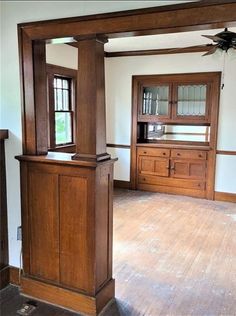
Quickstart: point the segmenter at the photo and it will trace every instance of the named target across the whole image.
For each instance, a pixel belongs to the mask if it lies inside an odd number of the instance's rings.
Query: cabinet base
[[[179,187],[163,186],[159,185],[143,184],[138,184],[137,187],[138,190],[141,190],[155,192],[171,194],[175,194],[188,196],[202,198],[206,198],[206,194],[205,190],[200,190],[188,189]]]
[[[7,267],[3,267],[0,271],[0,289],[2,289],[8,285],[9,283],[9,266],[5,266]]]
[[[64,308],[87,315],[95,316],[99,314],[101,311],[114,296],[115,281],[112,279],[98,292],[96,296],[90,296],[79,293],[45,283],[26,277],[22,277],[21,282],[21,292],[23,295],[32,297],[36,299],[44,301],[60,307]]]

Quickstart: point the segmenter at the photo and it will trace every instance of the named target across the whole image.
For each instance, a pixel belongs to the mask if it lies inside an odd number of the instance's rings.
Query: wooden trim
[[[0,129],[0,140],[8,139],[9,135],[8,130],[6,129]]]
[[[22,288],[22,292],[26,295],[32,296],[40,300],[63,307],[70,310],[88,315],[94,316],[99,314],[101,310],[114,296],[114,280],[112,279],[107,283],[103,287],[98,293],[94,296],[85,295],[81,293],[72,291],[52,285],[48,284],[26,277],[22,277],[22,281],[21,284]]]
[[[20,268],[11,266],[9,267],[10,275],[10,280],[9,280],[11,284],[19,286],[20,284]],[[22,274],[22,269],[21,272]]]
[[[210,1],[208,2],[202,1],[198,2],[176,5],[150,8],[148,9],[133,10],[121,12],[70,18],[64,19],[60,19],[19,24],[19,27],[23,28],[26,33],[32,40],[37,39],[50,39],[60,37],[93,35],[96,34],[108,34],[110,38],[115,37],[154,34],[170,32],[186,31],[197,30],[205,28],[220,27],[234,25],[236,5],[235,1]],[[191,15],[191,20],[188,19]],[[212,8],[214,5],[214,11]]]
[[[216,154],[223,155],[234,155],[232,156],[236,155],[236,151],[221,150],[217,150],[216,153]]]
[[[0,290],[7,286],[9,283],[9,266],[7,266],[3,268],[0,271]]]
[[[129,149],[132,147],[129,145],[117,144],[113,144],[109,143],[105,145],[108,147],[113,148],[118,148]]]
[[[105,52],[105,57],[109,58],[116,57],[138,56],[142,56],[159,55],[170,54],[189,53],[204,52],[209,51],[212,47],[212,45],[198,45],[198,46],[174,48],[156,49],[143,50],[129,51],[108,52]]]
[[[115,188],[130,189],[130,181],[118,180],[114,180],[114,186]]]
[[[214,198],[214,200],[221,201],[232,202],[236,203],[236,193],[235,193],[219,192],[215,191]]]
[[[48,138],[48,150],[52,151],[65,152],[75,152],[75,146],[74,142],[75,134],[75,124],[76,98],[77,74],[77,70],[52,64],[46,64],[47,79],[48,85],[48,94],[47,98],[48,100],[47,104],[48,110],[48,122],[49,130],[48,128],[49,133]],[[54,92],[54,88],[53,84],[54,76],[58,76],[63,77],[70,79],[71,83],[70,92],[69,99],[70,97],[69,106],[72,119],[72,144],[68,144],[61,146],[55,146],[55,125]]]
[[[71,68],[59,66],[57,65],[47,63],[46,65],[46,69],[47,73],[54,74],[62,75],[74,78],[76,81],[77,77],[77,70]]]

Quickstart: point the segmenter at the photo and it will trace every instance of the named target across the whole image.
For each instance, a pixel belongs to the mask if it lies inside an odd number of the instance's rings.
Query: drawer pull
[[[164,153],[163,151],[163,155],[166,155],[165,151]]]
[[[181,154],[179,153],[177,153],[177,156],[181,156]]]
[[[144,154],[147,154],[146,150],[145,152],[144,150]]]
[[[199,154],[198,157],[201,158],[202,156],[202,154]]]

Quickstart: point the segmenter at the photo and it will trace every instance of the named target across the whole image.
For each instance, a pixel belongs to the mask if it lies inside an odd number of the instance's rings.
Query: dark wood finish
[[[8,136],[8,130],[0,130],[0,179],[1,183],[0,198],[0,216],[1,220],[0,225],[0,290],[4,287],[9,284],[8,250],[8,232],[7,207],[6,176],[5,153],[5,147],[4,143]]]
[[[145,190],[158,191],[161,186],[160,192],[178,193],[202,197],[206,197],[206,187],[207,157],[206,151],[203,151],[180,149],[147,148],[149,147],[138,147],[137,150],[137,180],[138,178],[137,188]],[[180,191],[182,187],[183,192]]]
[[[75,142],[74,138],[76,129],[75,118],[74,114],[76,110],[76,100],[77,78],[77,70],[56,65],[50,64],[46,64],[47,79],[48,87],[48,102],[47,106],[48,110],[48,149],[49,151],[64,152],[68,152],[75,153]],[[54,103],[55,105],[54,96],[54,86],[53,84],[55,75],[59,75],[59,76],[71,79],[71,87],[70,106],[73,114],[72,117],[72,140],[73,140],[72,144],[67,145],[63,145],[55,146],[55,120]]]
[[[115,188],[130,189],[130,181],[118,180],[114,180],[114,186]]]
[[[76,117],[77,126],[76,139],[76,154],[72,159],[85,159],[83,158],[98,160],[110,159],[110,157],[106,152],[106,140],[105,117],[105,89],[104,66],[104,44],[106,40],[95,37],[94,38],[81,40],[78,43],[78,68],[79,66],[77,92],[77,108],[78,106]]]
[[[106,146],[112,148],[117,148],[130,149],[131,146],[130,145],[116,144],[107,143]]]
[[[216,91],[214,86],[219,76],[219,73],[207,72],[209,73],[194,73],[158,75],[153,75],[133,76],[133,81],[137,81],[137,84],[133,85],[134,90],[134,94],[137,93],[138,94],[137,99],[138,104],[133,105],[138,112],[138,121],[143,122],[158,122],[176,124],[209,124],[210,122],[211,116],[210,116],[213,111],[211,107],[213,95],[212,94]],[[206,107],[206,114],[203,116],[191,116],[187,115],[179,116],[177,114],[177,91],[178,85],[197,85],[200,84],[204,84],[207,86]],[[169,86],[168,111],[168,116],[158,115],[146,115],[142,114],[143,98],[142,91],[143,87],[150,87],[153,86]]]
[[[48,39],[60,37],[77,36],[82,36],[94,34],[109,34],[109,37],[120,37],[138,35],[156,34],[183,31],[199,30],[205,28],[221,27],[235,25],[235,13],[236,3],[233,1],[225,3],[213,2],[207,4],[203,1],[199,3],[158,7],[141,10],[132,10],[110,14],[89,16],[65,19],[19,24],[31,39]],[[191,16],[191,25],[188,17]]]
[[[219,192],[216,191],[214,195],[214,199],[218,201],[223,201],[236,203],[236,193]]]
[[[89,172],[87,174],[83,174],[72,177],[68,175],[60,175],[59,190],[60,202],[59,200],[60,210],[60,281],[62,285],[77,288],[88,293],[93,294],[93,286],[94,282],[93,277],[93,267],[90,262],[93,262],[93,240],[89,236],[90,232],[85,228],[90,226],[90,220],[92,225],[93,210],[93,206],[88,196],[89,192],[88,187],[93,185],[92,176]],[[70,196],[74,196],[73,200]]]
[[[86,296],[76,292],[69,291],[66,289],[59,288],[55,286],[41,282],[31,279],[23,277],[22,280],[22,289],[25,295],[33,296],[41,300],[58,305],[59,301],[61,306],[70,310],[79,311],[84,314],[93,316],[98,314],[102,309],[111,299],[114,295],[114,280],[111,280],[95,297]]]
[[[232,156],[236,155],[236,151],[222,150],[216,150],[216,154],[225,155],[234,155]]]
[[[169,159],[167,158],[157,157],[145,156],[139,155],[138,167],[138,171],[141,176],[142,174],[149,175],[153,175],[157,176],[168,177],[169,175]]]
[[[138,56],[142,56],[159,55],[170,54],[189,53],[204,52],[208,51],[213,48],[212,47],[211,45],[197,45],[199,46],[185,47],[174,48],[156,49],[141,50],[127,51],[109,52],[105,52],[105,57],[109,58],[116,57]]]
[[[47,147],[48,149],[47,140],[48,135],[47,130],[47,106],[46,108],[47,100],[47,88],[46,81],[47,83],[46,72],[46,49],[44,41],[33,41],[33,64],[34,86],[34,99],[35,109],[36,131],[36,138],[37,154],[41,154],[43,155],[47,153]]]
[[[72,154],[53,153],[49,156],[21,156],[17,158],[21,161],[22,209],[23,243],[23,279],[21,283],[23,293],[56,304],[82,312],[95,315],[98,311],[98,306],[102,307],[114,296],[114,281],[112,281],[112,210],[113,164],[115,160],[107,160],[102,162],[71,160]],[[63,294],[68,298],[68,303],[64,303],[67,299],[60,299]],[[86,307],[87,299],[91,304]],[[77,295],[79,301],[75,302]],[[93,313],[89,308],[94,308]],[[59,158],[64,156],[64,160]],[[104,291],[104,295],[99,293]]]
[[[28,196],[29,220],[28,224],[29,224],[28,230],[30,235],[30,270],[25,272],[30,275],[59,283],[59,221],[58,198],[58,175],[49,173],[38,167],[30,166],[29,165],[27,174],[28,180],[27,186],[30,188],[30,193]]]
[[[1,129],[0,132],[0,140],[3,140],[8,138],[9,134],[7,129]]]
[[[109,37],[174,32],[233,25],[236,20],[235,12],[236,2],[218,3],[206,3],[202,2],[186,5],[117,13],[113,14],[31,23],[19,25],[19,50],[22,80],[23,146],[23,153],[28,155],[20,158],[21,164],[22,223],[23,227],[23,261],[25,274],[24,279],[23,292],[29,295],[49,300],[55,304],[64,304],[79,311],[86,312],[96,314],[114,295],[114,282],[110,279],[111,272],[112,226],[112,189],[108,189],[112,182],[112,168],[107,168],[114,162],[110,160],[98,163],[98,159],[110,159],[106,153],[105,132],[104,80],[104,53],[103,44],[98,37],[108,34]],[[89,276],[87,292],[82,294],[80,284],[67,284],[69,290],[64,288],[60,282],[55,285],[55,280],[46,281],[40,276],[36,281],[31,274],[31,250],[32,236],[41,236],[40,229],[32,232],[28,229],[32,219],[33,209],[30,213],[29,200],[31,189],[29,182],[29,168],[42,170],[48,175],[46,181],[52,178],[64,176],[72,178],[78,176],[88,178],[88,172],[93,179],[93,185],[89,187],[87,194],[92,205],[90,210],[86,211],[92,215],[83,230],[87,232],[89,240],[83,242],[92,244],[92,256],[88,259],[89,269],[93,269],[93,275]],[[79,59],[80,67],[78,89],[78,105],[79,109],[77,123],[82,126],[77,128],[77,141],[79,136],[82,141],[77,143],[75,161],[71,160],[72,155],[55,153],[39,157],[38,154],[44,154],[47,143],[46,126],[46,83],[43,79],[45,75],[45,53],[43,39],[49,39],[65,36],[71,36],[79,38]],[[101,220],[102,226],[108,225],[105,229],[98,228],[95,218],[97,214],[104,216]],[[100,249],[96,239],[103,245],[108,245],[102,249],[104,255],[98,255],[96,251]],[[52,205],[56,207],[61,203],[61,197],[57,196]],[[36,209],[37,214],[40,203],[36,200],[31,203]],[[58,181],[54,181],[52,186],[57,186],[56,191],[63,194],[58,186]],[[41,187],[34,186],[34,191],[40,195]],[[56,213],[57,209],[47,209],[48,212]],[[90,294],[91,281],[93,285],[93,295]],[[105,203],[99,193],[105,196]],[[48,198],[48,194],[44,194],[44,199]],[[46,208],[51,204],[45,202]],[[92,306],[86,303],[93,301]],[[87,39],[80,36],[90,36]],[[37,130],[43,127],[43,131]],[[71,278],[67,276],[69,283]],[[61,267],[59,263],[59,272]]]
[[[20,269],[16,267],[11,266],[9,267],[10,279],[10,284],[11,284],[15,285],[20,286],[21,282],[21,278],[22,270],[20,270]]]
[[[200,184],[199,188],[203,190],[200,195],[194,191],[197,188],[189,189],[186,188],[185,193],[196,196],[205,197],[209,199],[214,199],[214,193],[215,166],[216,154],[216,148],[219,101],[220,73],[215,72],[213,73],[182,74],[154,76],[156,75],[133,76],[133,92],[132,96],[133,100],[132,113],[131,166],[131,189],[152,189],[156,191],[160,188],[160,192],[164,192],[181,193],[181,188],[174,190],[168,183],[164,184],[165,188],[160,186],[159,179],[156,188],[147,183],[146,179],[147,186],[138,184],[140,181],[137,177],[137,173],[138,165],[143,158],[139,158],[145,155],[149,156],[158,157],[162,156],[169,157],[169,151],[171,148],[171,155],[172,159],[169,161],[170,177],[179,177],[181,173],[185,174],[185,177],[191,179],[190,174],[195,177],[203,179],[204,185]],[[138,114],[142,103],[140,95],[142,90],[140,87],[158,84],[169,84],[172,82],[172,98],[176,100],[176,88],[177,82],[188,83],[193,83],[194,81],[198,84],[202,82],[208,85],[208,91],[206,117],[190,119],[185,117],[176,118],[176,104],[171,102],[170,106],[173,107],[172,113],[169,119],[156,117],[153,115],[142,115]],[[210,137],[210,141],[205,143],[190,142],[162,141],[157,142],[153,141],[144,140],[137,143],[137,121],[150,122],[157,122],[170,124],[197,125],[209,125],[211,129]],[[150,170],[153,169],[155,158],[150,159]],[[187,160],[179,162],[180,157]],[[161,175],[164,175],[164,169],[163,171]],[[163,154],[160,150],[164,150]]]

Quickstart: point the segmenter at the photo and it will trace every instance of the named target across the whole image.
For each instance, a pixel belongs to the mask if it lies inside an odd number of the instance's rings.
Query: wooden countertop
[[[173,144],[162,143],[164,144],[156,143],[137,143],[136,146],[139,147],[148,147],[165,148],[169,148],[186,149],[191,149],[204,150],[208,151],[212,149],[210,146],[206,145],[201,145],[177,144],[171,143]]]
[[[71,165],[74,166],[81,166],[94,168],[100,165],[105,164],[109,162],[113,162],[113,163],[118,160],[118,158],[106,160],[99,162],[83,160],[72,160],[74,153],[64,153],[54,152],[50,152],[46,155],[41,156],[31,155],[20,155],[15,157],[17,160],[22,161],[37,162],[42,163]]]
[[[9,136],[8,130],[6,129],[0,129],[0,140],[3,140],[8,138]]]

